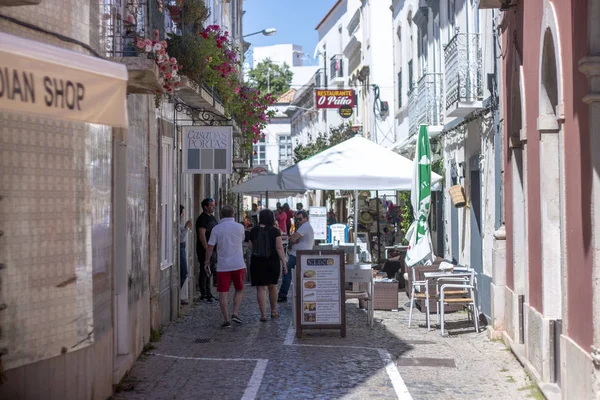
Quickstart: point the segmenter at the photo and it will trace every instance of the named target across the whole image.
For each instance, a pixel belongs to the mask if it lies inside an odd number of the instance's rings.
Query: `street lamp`
[[[276,28],[268,28],[262,30],[245,35],[243,35],[243,38],[254,35],[261,34],[265,36],[271,36],[275,34],[276,32]]]

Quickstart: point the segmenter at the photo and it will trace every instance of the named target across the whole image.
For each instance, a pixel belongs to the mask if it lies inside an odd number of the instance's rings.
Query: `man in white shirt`
[[[217,250],[217,266],[216,270],[217,278],[217,291],[219,295],[220,307],[225,320],[221,327],[226,328],[231,327],[228,309],[228,293],[232,280],[235,290],[233,312],[231,316],[231,320],[239,324],[244,323],[239,317],[239,311],[243,294],[245,267],[246,269],[243,252],[243,243],[245,235],[244,226],[234,220],[234,211],[233,207],[229,205],[225,205],[221,210],[221,221],[212,230],[208,244],[208,248],[206,252],[206,258],[205,267],[207,275],[210,275],[210,259],[215,246],[218,246]]]
[[[301,210],[296,212],[294,218],[294,222],[296,229],[295,233],[287,240],[292,244],[292,248],[288,252],[288,258],[287,265],[288,273],[283,275],[281,285],[278,296],[278,302],[287,302],[287,296],[296,264],[296,250],[312,250],[314,243],[314,231],[308,220],[308,215],[306,211]]]

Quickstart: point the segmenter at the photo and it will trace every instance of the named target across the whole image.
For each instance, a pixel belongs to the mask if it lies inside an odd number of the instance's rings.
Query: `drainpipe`
[[[494,127],[494,146],[495,168],[495,220],[495,229],[499,229],[503,223],[503,201],[502,196],[503,184],[501,171],[503,158],[501,133],[500,124],[500,96],[498,84],[499,72],[498,65],[500,61],[498,57],[498,27],[495,20],[498,16],[496,9],[492,11],[493,30],[494,77],[493,82],[492,104]]]

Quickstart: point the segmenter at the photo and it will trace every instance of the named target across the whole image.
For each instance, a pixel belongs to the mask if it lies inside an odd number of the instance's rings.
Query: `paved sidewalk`
[[[510,351],[501,343],[488,340],[484,331],[477,335],[469,324],[457,324],[465,329],[452,330],[450,336],[441,337],[436,325],[430,333],[424,328],[425,316],[417,310],[413,314],[413,327],[407,328],[408,309],[395,312],[375,311],[375,328],[367,327],[365,312],[358,309],[356,301],[347,301],[347,338],[341,339],[338,331],[307,331],[302,339],[296,339],[291,327],[291,303],[280,304],[280,318],[260,323],[255,290],[247,285],[240,317],[246,322],[224,330],[218,326],[222,321],[218,304],[201,303],[193,306],[186,315],[166,328],[161,340],[153,344],[155,348],[142,355],[113,398],[118,399],[369,399],[511,399],[542,398]],[[467,319],[467,313],[455,313],[447,317],[450,322]],[[401,305],[407,298],[400,293]]]

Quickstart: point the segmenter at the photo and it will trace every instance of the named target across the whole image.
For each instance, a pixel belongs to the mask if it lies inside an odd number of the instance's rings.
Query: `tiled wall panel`
[[[0,261],[7,264],[1,275],[0,297],[8,307],[0,313],[0,324],[2,331],[0,346],[8,348],[8,354],[2,358],[4,368],[8,369],[79,349],[93,343],[93,335],[108,329],[111,323],[110,285],[103,283],[110,276],[111,248],[111,132],[109,127],[39,118],[32,116],[0,112],[0,194],[3,198],[0,209],[0,229],[5,233],[0,238]],[[103,311],[98,314],[98,331],[94,332],[94,292]],[[97,285],[93,280],[94,273],[98,276]]]

